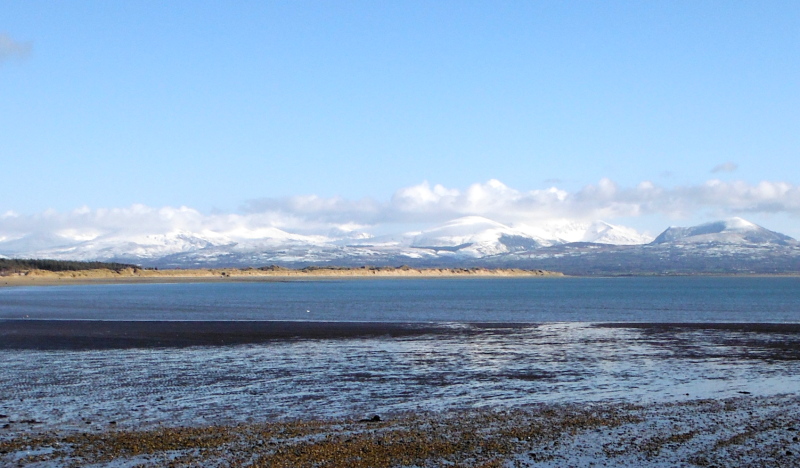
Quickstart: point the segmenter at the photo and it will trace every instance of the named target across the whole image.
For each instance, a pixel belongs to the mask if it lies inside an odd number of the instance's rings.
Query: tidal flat
[[[253,322],[121,322],[5,320],[1,331],[7,348],[0,350],[0,465],[42,467],[80,466],[127,467],[139,466],[376,467],[748,466],[800,466],[800,326],[793,324],[587,324],[573,323],[539,324],[499,323],[448,324]]]
[[[419,467],[464,466],[798,466],[797,432],[800,409],[800,291],[795,278],[631,278],[601,279],[478,278],[472,279],[403,279],[182,284],[138,284],[0,288],[0,466],[60,467],[65,466],[356,466]]]
[[[155,467],[427,467],[532,467],[653,466],[784,467],[800,465],[800,396],[778,395],[769,397],[741,397],[718,400],[697,400],[666,404],[540,404],[507,409],[475,409],[434,413],[397,414],[359,419],[301,419],[289,421],[196,426],[165,425],[143,430],[117,430],[113,422],[87,421],[87,429],[67,431],[36,431],[37,421],[7,421],[0,432],[0,461],[6,466],[54,467],[58,466]]]

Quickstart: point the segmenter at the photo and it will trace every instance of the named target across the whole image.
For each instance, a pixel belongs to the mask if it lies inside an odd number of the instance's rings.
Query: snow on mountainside
[[[577,242],[586,242],[617,245],[634,245],[650,243],[654,238],[627,227],[614,225],[601,221],[595,221],[591,223],[573,222],[552,222],[533,227],[529,226],[518,226],[519,229],[527,233],[547,240],[545,245],[553,245]]]
[[[608,245],[592,243],[570,243],[555,245],[519,254],[513,253],[493,262],[498,265],[512,265],[523,268],[537,268],[555,270],[574,275],[689,274],[705,273],[720,274],[773,274],[800,273],[800,242],[782,234],[771,231],[739,218],[682,228],[673,227],[666,230],[652,243],[641,245]],[[485,259],[484,263],[489,263],[494,259]]]
[[[400,260],[474,259],[535,250],[543,247],[572,242],[590,242],[622,245],[647,243],[650,239],[633,230],[599,221],[592,223],[555,223],[534,227],[522,225],[509,226],[481,216],[467,216],[418,232],[372,236],[366,232],[332,229],[325,235],[301,235],[270,227],[253,228],[235,227],[228,230],[194,232],[179,230],[166,233],[133,234],[122,232],[102,233],[90,236],[65,233],[47,233],[0,241],[0,255],[11,257],[120,261],[152,263],[167,258],[177,263],[188,262],[197,265],[207,262],[248,262],[254,264],[268,262],[312,262],[338,261],[369,262],[396,257]]]
[[[90,240],[72,239],[64,236],[44,235],[31,236],[8,242],[0,242],[0,253],[13,257],[58,259],[65,260],[125,260],[132,261],[157,259],[172,255],[211,249],[245,250],[249,251],[282,248],[287,245],[318,245],[327,239],[320,236],[306,236],[293,234],[274,228],[263,228],[255,230],[246,230],[238,229],[222,233],[209,231],[198,234],[179,230],[164,234],[153,234],[127,235],[123,233],[111,233],[98,236]]]
[[[102,235],[90,240],[69,239],[63,238],[60,243],[48,246],[37,246],[24,252],[26,257],[37,258],[46,258],[66,260],[108,260],[121,258],[138,259],[151,259],[179,252],[183,252],[207,247],[214,243],[210,240],[185,232],[176,231],[171,233],[155,235],[136,235],[130,236],[115,234]],[[6,247],[5,243],[0,243],[0,251],[5,251]]]
[[[586,242],[617,245],[641,245],[652,241],[652,237],[644,235],[630,228],[612,225],[601,221],[590,223],[553,223],[535,227],[525,225],[509,226],[475,215],[456,219],[437,227],[425,231],[414,237],[411,246],[415,248],[426,248],[439,252],[452,252],[476,258],[512,252],[533,250],[542,247],[575,242]]]
[[[470,216],[456,219],[437,227],[424,231],[413,238],[411,247],[421,249],[428,249],[438,252],[451,252],[473,257],[481,257],[501,254],[521,247],[534,248],[541,246],[543,240],[529,235],[521,231],[483,217],[475,216]]]
[[[612,225],[602,221],[597,221],[588,225],[582,242],[588,242],[617,245],[635,245],[648,243],[653,240],[652,236],[640,233],[634,229],[622,226]]]
[[[790,237],[764,228],[741,218],[736,217],[721,221],[712,222],[690,227],[670,227],[658,236],[651,244],[655,245],[671,243],[696,244],[716,243],[725,244],[764,244],[787,245],[798,245],[797,241]]]
[[[0,232],[0,256],[12,258],[50,258],[54,259],[116,261],[163,267],[260,266],[272,264],[303,265],[322,264],[345,265],[402,265],[455,266],[480,264],[552,269],[577,272],[680,271],[800,271],[800,243],[791,238],[737,218],[684,228],[670,227],[654,240],[632,229],[599,221],[588,223],[557,221],[534,226],[519,224],[508,225],[484,217],[467,216],[419,231],[372,236],[366,232],[343,229],[330,229],[326,235],[308,235],[289,232],[273,227],[231,227],[226,230],[204,230],[200,232],[177,230],[166,233],[143,233],[110,232],[87,235],[63,231],[16,237]]]

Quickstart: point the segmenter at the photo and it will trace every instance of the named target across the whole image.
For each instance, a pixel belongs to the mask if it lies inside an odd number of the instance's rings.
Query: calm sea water
[[[136,320],[289,320],[411,322],[606,322],[626,321],[651,322],[800,322],[800,278],[657,277],[653,278],[521,278],[475,279],[398,279],[223,283],[113,285],[0,288],[0,318]]]
[[[0,289],[0,324],[7,318],[137,320],[308,320],[332,321],[447,322],[438,331],[420,336],[273,340],[248,345],[80,350],[0,350],[0,413],[9,421],[38,421],[34,424],[15,423],[0,429],[0,435],[49,429],[84,431],[103,429],[113,420],[117,427],[224,423],[283,418],[385,416],[404,411],[438,411],[474,407],[511,407],[539,402],[666,401],[799,392],[800,386],[800,333],[796,326],[744,327],[604,327],[590,322],[800,322],[800,281],[796,278],[632,278],[356,280],[339,281],[38,287]],[[505,328],[468,322],[527,322]]]

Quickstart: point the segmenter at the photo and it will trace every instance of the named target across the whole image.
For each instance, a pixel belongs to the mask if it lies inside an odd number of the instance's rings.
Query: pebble
[[[795,451],[775,445],[787,443],[785,438],[768,439],[786,424],[786,400],[760,400],[751,396],[717,402],[712,400],[648,406],[597,404],[590,408],[567,404],[533,406],[502,410],[481,409],[419,414],[393,414],[387,419],[377,415],[363,420],[309,420],[245,423],[223,426],[165,427],[137,430],[109,429],[105,431],[72,433],[65,431],[22,433],[0,440],[0,467],[17,460],[27,449],[38,454],[26,456],[26,463],[45,466],[128,465],[139,459],[146,466],[268,466],[276,468],[314,466],[358,468],[409,466],[533,466],[543,462],[553,466],[583,465],[571,462],[583,458],[597,464],[634,466],[648,464],[664,454],[685,448],[685,456],[677,464],[701,466],[749,466],[748,450],[761,450],[779,458],[757,464],[761,466],[788,466],[798,462]],[[790,406],[797,415],[800,398],[794,397]],[[708,439],[710,426],[720,431],[716,438]],[[754,408],[757,415],[751,418],[740,416]],[[659,421],[671,421],[668,425],[658,426]],[[702,417],[709,425],[701,427]]]

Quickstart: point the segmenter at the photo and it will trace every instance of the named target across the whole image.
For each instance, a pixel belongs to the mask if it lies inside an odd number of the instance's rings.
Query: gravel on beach
[[[0,415],[0,465],[33,467],[90,466],[121,467],[361,467],[559,467],[624,466],[777,467],[800,466],[800,395],[744,396],[734,398],[640,405],[621,403],[541,404],[502,409],[470,409],[440,413],[390,414],[346,419],[274,421],[215,426],[166,426],[116,429],[113,421],[96,421],[84,430],[36,430],[41,421],[14,420],[8,415]]]

